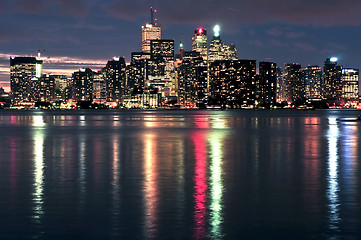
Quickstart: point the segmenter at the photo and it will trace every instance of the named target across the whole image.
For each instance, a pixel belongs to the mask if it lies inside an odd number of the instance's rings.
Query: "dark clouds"
[[[286,22],[294,24],[307,24],[319,26],[344,25],[357,25],[361,24],[361,1],[357,0],[282,0],[275,1],[265,0],[245,0],[241,1],[237,0],[196,0],[198,1],[190,0],[175,1],[169,0],[159,0],[151,2],[162,14],[162,20],[177,23],[205,23],[216,20],[223,20],[223,22],[247,24],[252,23],[260,24],[271,22]],[[115,17],[130,19],[144,16],[148,13],[144,10],[145,1],[136,0],[132,1],[113,1],[106,7],[107,11]]]

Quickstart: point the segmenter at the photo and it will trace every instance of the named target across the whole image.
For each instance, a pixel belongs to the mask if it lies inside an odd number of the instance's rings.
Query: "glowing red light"
[[[202,34],[203,33],[203,29],[201,28],[199,28],[198,31],[199,34]]]

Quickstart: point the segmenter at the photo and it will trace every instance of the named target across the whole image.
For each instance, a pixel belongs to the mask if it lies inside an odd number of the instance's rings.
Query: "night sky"
[[[280,67],[287,63],[299,63],[303,65],[322,65],[327,57],[335,56],[339,58],[338,63],[345,67],[361,68],[361,46],[360,42],[361,32],[361,0],[232,0],[156,0],[152,1],[136,0],[0,0],[0,86],[9,89],[9,57],[20,55],[36,55],[39,49],[45,62],[43,66],[44,72],[49,73],[70,75],[80,67],[89,67],[99,70],[112,56],[124,56],[128,63],[132,51],[141,51],[141,26],[150,21],[150,6],[158,10],[157,19],[162,28],[162,38],[167,39],[174,39],[176,44],[175,52],[178,52],[178,45],[183,35],[183,43],[186,50],[191,50],[191,36],[197,27],[207,28],[209,42],[212,37],[212,29],[215,24],[221,25],[221,38],[225,44],[233,43],[237,46],[239,58],[261,61],[275,61]]]

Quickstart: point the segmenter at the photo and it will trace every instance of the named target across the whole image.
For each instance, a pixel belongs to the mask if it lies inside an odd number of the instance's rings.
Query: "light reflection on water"
[[[25,235],[31,238],[60,239],[245,239],[283,238],[285,233],[305,239],[319,239],[345,236],[356,239],[361,234],[360,180],[359,123],[339,123],[336,118],[346,113],[340,111],[300,112],[284,111],[241,111],[139,112],[64,112],[45,111],[32,113],[16,112],[0,115],[1,150],[0,169],[2,175],[0,187],[1,200],[0,213],[0,239],[23,239]]]
[[[339,151],[338,147],[339,129],[336,118],[329,118],[329,129],[327,134],[328,144],[328,186],[327,195],[329,202],[329,223],[330,229],[336,230],[338,229],[338,225],[340,221],[340,211],[339,188],[338,169],[339,165],[338,160]]]

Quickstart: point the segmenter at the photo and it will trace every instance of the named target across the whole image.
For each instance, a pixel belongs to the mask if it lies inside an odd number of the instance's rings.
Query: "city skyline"
[[[182,38],[185,50],[191,50],[192,36],[195,28],[202,27],[208,30],[208,46],[211,40],[213,26],[217,24],[221,26],[220,36],[224,42],[233,43],[237,46],[239,59],[253,59],[257,61],[272,61],[283,67],[284,63],[298,62],[303,66],[312,65],[321,65],[327,57],[335,56],[339,58],[339,64],[345,67],[360,68],[361,58],[357,53],[360,49],[357,32],[360,28],[361,17],[355,14],[361,7],[361,3],[354,1],[333,2],[319,1],[315,3],[294,1],[290,3],[283,1],[271,4],[266,1],[247,1],[240,3],[233,1],[207,4],[207,11],[204,7],[205,1],[190,2],[186,1],[171,4],[165,1],[136,1],[124,3],[117,1],[79,1],[75,4],[71,1],[4,1],[0,3],[2,21],[8,23],[0,26],[1,35],[0,68],[0,86],[9,89],[9,57],[14,56],[37,55],[39,49],[44,59],[44,72],[49,73],[70,75],[80,67],[88,67],[98,70],[113,56],[124,56],[129,63],[131,52],[141,51],[141,26],[150,21],[149,16],[149,6],[158,9],[157,17],[162,29],[162,39],[175,39],[175,53]]]

